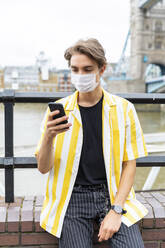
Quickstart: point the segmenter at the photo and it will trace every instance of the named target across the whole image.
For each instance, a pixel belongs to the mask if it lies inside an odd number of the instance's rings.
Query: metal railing
[[[13,90],[5,90],[2,92],[0,92],[0,103],[4,103],[4,111],[5,119],[4,117],[5,125],[5,156],[0,158],[0,169],[5,169],[5,202],[14,202],[14,168],[37,168],[37,162],[35,157],[14,157],[14,148],[13,129],[14,121],[13,123],[14,107],[14,103],[47,103],[50,101],[54,101],[63,97],[67,96],[71,94],[71,92],[65,93],[64,92],[48,93],[42,92],[44,93],[24,92],[16,92]],[[133,103],[148,104],[165,104],[165,94],[157,94],[135,93],[131,93],[127,94],[115,94],[127,99]],[[137,167],[160,167],[165,166],[165,156],[150,156],[146,157],[137,159]]]

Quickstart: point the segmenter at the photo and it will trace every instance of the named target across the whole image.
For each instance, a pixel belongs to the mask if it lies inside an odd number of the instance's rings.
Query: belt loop
[[[74,187],[78,189],[81,189],[83,187],[79,184],[75,184]]]

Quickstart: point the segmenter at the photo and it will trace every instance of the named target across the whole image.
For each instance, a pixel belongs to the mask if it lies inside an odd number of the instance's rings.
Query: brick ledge
[[[41,228],[39,223],[41,210],[44,197],[42,196],[27,196],[23,197],[15,197],[15,203],[5,203],[4,197],[0,197],[0,247],[6,247],[10,246],[17,247],[40,247],[44,248],[58,247],[58,239]],[[146,206],[149,212],[143,219],[138,222],[143,239],[145,244],[145,248],[165,248],[165,190],[163,191],[136,192],[136,196],[139,201]],[[94,224],[95,233],[93,242],[95,247],[108,247],[105,242],[101,244],[97,242],[97,237],[98,227]]]

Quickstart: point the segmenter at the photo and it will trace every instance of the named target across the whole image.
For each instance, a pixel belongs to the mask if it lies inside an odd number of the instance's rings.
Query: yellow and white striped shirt
[[[78,170],[82,146],[83,140],[83,134],[81,117],[77,101],[78,91],[74,92],[76,93],[57,101],[62,103],[64,107],[66,115],[69,116],[68,122],[72,124],[69,131],[59,134],[54,139],[53,146],[55,155],[54,166],[49,172],[46,188],[46,191],[40,217],[40,224],[43,229],[59,238],[61,233],[63,222],[67,208],[72,192]],[[103,89],[104,99],[103,97],[102,126],[102,136],[103,152],[106,170],[106,174],[111,204],[113,204],[119,185],[122,169],[122,162],[135,159],[140,157],[147,156],[147,152],[143,134],[134,105],[127,100],[118,96],[110,94]],[[124,208],[128,212],[122,216],[122,222],[128,226],[130,226],[135,223],[146,215],[149,211],[136,198],[133,186],[124,204]],[[45,130],[49,112],[49,108],[47,108],[42,124],[42,134],[35,152],[36,156],[40,148]]]

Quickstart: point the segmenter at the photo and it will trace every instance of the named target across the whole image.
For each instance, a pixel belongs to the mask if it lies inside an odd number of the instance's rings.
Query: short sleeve
[[[126,161],[136,159],[140,157],[143,157],[148,155],[143,133],[138,117],[137,113],[133,104],[129,102],[126,117],[126,124],[125,139],[124,152],[123,161]]]
[[[48,120],[48,116],[50,112],[49,107],[48,106],[47,109],[44,114],[44,116],[41,123],[40,128],[40,138],[37,145],[36,150],[35,149],[34,155],[37,156],[39,150],[44,136],[46,128],[46,125]]]

